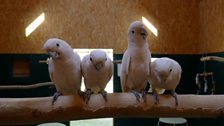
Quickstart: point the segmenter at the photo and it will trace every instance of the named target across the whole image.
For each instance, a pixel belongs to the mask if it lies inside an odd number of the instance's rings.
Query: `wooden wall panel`
[[[201,0],[200,5],[199,12],[200,10],[200,38],[201,48],[204,48],[203,53],[219,52],[223,52],[224,50],[224,1],[222,0]]]
[[[45,51],[41,50],[43,44],[48,38],[53,37],[57,37],[63,39],[67,41],[75,48],[113,48],[116,53],[122,53],[127,45],[127,29],[130,23],[135,20],[140,20],[142,15],[149,17],[148,16],[146,9],[142,7],[138,0],[134,0],[130,1],[126,0],[113,0],[109,1],[105,0],[32,0],[32,2],[29,0],[22,0],[18,1],[10,0],[4,0],[0,6],[0,10],[2,14],[3,23],[1,23],[2,33],[0,36],[0,44],[1,46],[0,53],[42,53]],[[26,38],[24,34],[25,27],[41,13],[45,11],[46,17],[45,22],[35,31],[28,37]]]
[[[223,0],[152,0],[102,0],[31,0],[1,0],[0,9],[0,53],[45,53],[42,49],[43,44],[48,38],[57,37],[65,40],[75,48],[113,48],[115,53],[123,53],[127,46],[127,30],[130,23],[136,20],[140,20],[143,15],[158,29],[158,37],[155,37],[149,30],[149,42],[152,53],[163,54],[195,54],[209,52],[223,51],[222,47],[224,46],[223,41],[224,28],[223,25]],[[32,33],[29,37],[25,37],[25,27],[41,14],[43,11],[46,16],[45,22]]]
[[[151,50],[153,53],[170,54],[196,54],[200,52],[200,49],[194,45],[199,45],[199,24],[198,20],[199,16],[198,9],[198,0],[149,0],[145,0],[145,4],[144,4],[147,9],[149,14],[156,19],[156,25],[158,28],[159,37],[151,37],[150,40]]]

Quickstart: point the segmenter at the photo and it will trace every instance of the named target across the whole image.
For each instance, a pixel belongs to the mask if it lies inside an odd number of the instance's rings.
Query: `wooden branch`
[[[201,73],[198,73],[195,75],[199,76],[203,76],[201,77],[206,76],[213,76],[215,74],[212,72],[205,72]]]
[[[48,64],[48,60],[39,60],[39,63],[42,64]]]
[[[0,125],[30,124],[34,124],[47,122],[64,121],[85,119],[107,117],[168,117],[210,117],[214,118],[219,117],[224,117],[224,95],[178,95],[179,105],[175,107],[175,101],[173,97],[169,95],[162,95],[158,97],[160,101],[156,106],[153,102],[151,95],[147,95],[147,102],[140,101],[140,103],[136,101],[136,97],[130,93],[115,93],[111,94],[108,94],[108,102],[105,102],[101,94],[96,94],[92,95],[88,105],[84,103],[82,99],[78,95],[60,96],[54,105],[52,105],[52,97],[32,98],[0,98]]]
[[[0,90],[4,90],[17,89],[31,89],[47,86],[54,86],[53,82],[42,82],[44,83],[40,83],[25,85],[2,85],[0,86]]]
[[[114,60],[113,63],[116,64],[121,64],[122,62],[122,60]]]
[[[207,57],[203,57],[199,60],[204,61],[215,61],[224,62],[224,58],[223,57],[213,56],[205,56]]]

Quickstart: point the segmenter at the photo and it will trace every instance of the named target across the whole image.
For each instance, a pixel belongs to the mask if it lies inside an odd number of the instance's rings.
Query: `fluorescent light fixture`
[[[156,36],[158,36],[158,31],[148,20],[144,17],[142,17],[142,21],[145,26]]]
[[[25,32],[26,37],[28,37],[42,22],[43,24],[43,22],[45,19],[45,14],[43,13],[35,19],[30,25],[26,27]]]

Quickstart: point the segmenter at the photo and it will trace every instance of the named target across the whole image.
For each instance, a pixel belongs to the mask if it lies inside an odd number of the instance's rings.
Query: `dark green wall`
[[[25,85],[38,83],[43,82],[49,82],[50,80],[48,72],[48,68],[47,64],[39,63],[40,60],[46,60],[48,56],[49,55],[43,54],[1,54],[0,57],[0,85]],[[51,96],[53,95],[55,91],[55,87],[53,86],[44,86],[46,87],[35,88],[37,89],[17,90],[0,90],[0,97],[7,97],[12,98],[12,97],[16,98],[33,97],[40,97]],[[13,77],[12,72],[13,59],[25,59],[29,60],[30,76],[28,77]],[[65,122],[66,125],[69,125],[69,122]],[[35,125],[25,125],[28,126],[37,126]]]
[[[22,85],[33,84],[41,82],[46,82],[50,81],[48,73],[48,68],[47,64],[42,64],[38,62],[41,60],[46,60],[48,56],[49,55],[41,54],[35,54],[31,55],[27,54],[18,54],[20,55],[14,54],[1,54],[0,57],[0,85]],[[49,96],[53,93],[55,89],[50,87],[43,87],[39,88],[30,90],[1,90],[0,97],[38,97]],[[29,61],[30,75],[29,77],[13,77],[12,73],[13,69],[12,71],[13,60],[15,59],[26,59]]]
[[[216,83],[216,89],[215,94],[224,94],[224,62],[210,61],[208,62],[206,62],[205,65],[206,71],[211,72],[215,73],[214,74],[214,78]],[[217,56],[224,57],[224,53],[210,53],[212,54],[207,54],[207,56]],[[203,62],[200,62],[200,71],[203,71]]]
[[[50,81],[48,73],[47,64],[40,64],[38,60],[46,60],[49,55],[43,54],[0,54],[0,85],[6,85],[4,84],[10,85],[19,84],[24,85]],[[203,63],[199,60],[202,55],[161,55],[153,54],[152,57],[169,57],[179,62],[183,70],[182,75],[181,81],[176,90],[177,94],[195,94],[197,89],[195,82],[195,75],[199,72],[203,72]],[[0,97],[16,97],[20,98],[25,97],[37,97],[52,96],[55,91],[55,87],[42,87],[37,89],[27,90],[1,90]],[[206,63],[206,71],[210,72],[214,72],[215,75],[214,78],[216,82],[216,94],[224,94],[224,77],[223,73],[224,69],[224,63],[212,61]],[[130,126],[145,125],[157,125],[158,118],[114,118],[114,126],[126,126],[126,125]],[[30,62],[30,77],[14,78],[12,76],[12,69],[13,59],[22,59],[28,59]],[[213,119],[187,118],[190,125],[199,126],[208,126],[213,125],[220,126],[224,124],[224,119]],[[117,64],[114,67],[114,92],[121,92],[120,83],[120,79],[117,75]],[[122,59],[122,54],[114,54],[114,60],[118,60]],[[213,55],[220,56],[224,57],[224,53],[214,53],[206,55]]]

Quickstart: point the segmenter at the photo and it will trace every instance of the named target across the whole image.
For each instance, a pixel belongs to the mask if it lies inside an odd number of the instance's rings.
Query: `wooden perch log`
[[[42,64],[48,64],[48,61],[49,59],[45,60],[40,60],[39,63]],[[114,64],[118,64],[122,63],[122,60],[114,60],[113,62]]]
[[[100,94],[96,94],[92,95],[88,105],[84,103],[82,99],[78,95],[60,96],[53,106],[52,103],[52,97],[32,98],[0,98],[0,125],[30,124],[34,124],[47,122],[64,121],[86,119],[94,118],[115,117],[147,117],[151,118],[160,117],[209,117],[215,118],[220,117],[224,117],[224,95],[178,95],[179,103],[177,107],[173,97],[169,95],[163,95],[159,96],[159,102],[156,106],[153,102],[151,95],[147,95],[147,101],[145,104],[143,101],[137,102],[136,98],[133,94],[129,93],[114,93],[112,94],[108,94],[108,102],[105,102],[103,98]]]
[[[224,58],[223,57],[213,56],[208,56],[200,58],[201,61],[215,61],[224,62]]]

